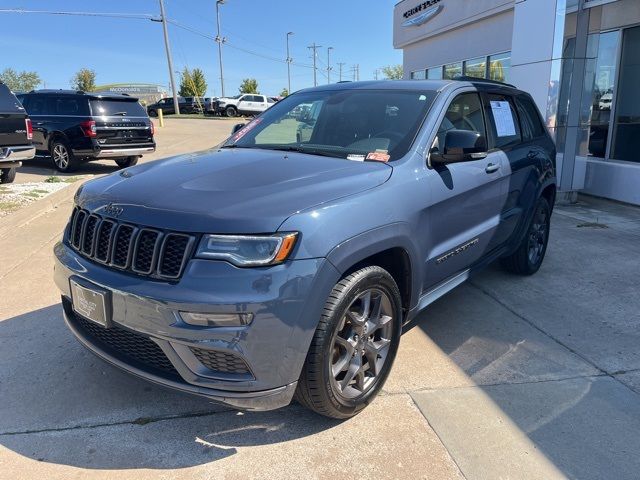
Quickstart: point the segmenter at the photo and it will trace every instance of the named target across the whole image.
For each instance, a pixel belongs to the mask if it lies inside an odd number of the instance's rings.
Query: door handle
[[[485,171],[488,174],[498,171],[500,165],[491,163],[486,166]]]

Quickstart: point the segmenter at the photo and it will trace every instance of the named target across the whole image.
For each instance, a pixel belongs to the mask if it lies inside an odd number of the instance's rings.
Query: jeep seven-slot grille
[[[85,257],[106,265],[112,267],[138,274],[171,279],[179,278],[190,255],[195,240],[194,236],[181,233],[163,231],[119,222],[110,218],[104,218],[75,207],[70,220],[69,242],[73,249]]]

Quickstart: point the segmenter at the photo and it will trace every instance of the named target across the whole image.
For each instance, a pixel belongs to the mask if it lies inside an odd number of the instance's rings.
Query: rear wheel
[[[133,166],[137,164],[140,157],[141,156],[130,156],[124,158],[116,159],[115,161],[120,168],[125,168]]]
[[[398,348],[401,330],[401,297],[395,281],[387,271],[376,265],[358,270],[337,283],[329,296],[311,344],[296,390],[296,398],[301,404],[322,415],[340,419],[352,417],[372,402],[387,378]]]
[[[12,168],[8,168],[0,169],[0,183],[7,184],[7,183],[11,183],[15,180],[16,174],[16,168],[14,167]]]
[[[502,261],[503,266],[509,271],[521,275],[531,275],[538,271],[544,258],[548,244],[550,225],[551,208],[546,198],[540,197],[537,201],[533,216],[526,234],[518,248],[512,255],[505,257]]]
[[[237,116],[237,112],[236,108],[232,106],[228,106],[225,110],[226,116],[229,117],[235,117]]]
[[[61,140],[53,140],[50,146],[50,154],[55,167],[59,172],[72,172],[77,168],[78,162],[71,150],[65,142]]]
[[[148,115],[151,117],[157,117],[158,114],[156,110],[151,109],[151,110],[148,111]]]

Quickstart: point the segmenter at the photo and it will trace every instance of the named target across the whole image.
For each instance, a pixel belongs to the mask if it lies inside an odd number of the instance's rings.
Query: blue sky
[[[224,48],[225,94],[236,94],[241,80],[248,77],[257,78],[262,93],[278,94],[287,83],[285,56],[285,35],[289,30],[295,33],[290,39],[291,55],[295,62],[311,66],[310,52],[306,47],[314,42],[323,46],[318,52],[318,64],[323,70],[318,76],[318,83],[326,83],[327,46],[331,46],[332,82],[337,79],[338,68],[335,62],[345,62],[343,77],[347,78],[352,65],[360,63],[360,80],[372,79],[376,68],[402,62],[401,52],[392,48],[392,15],[394,0],[227,0],[221,8],[222,30],[230,45]],[[36,70],[46,83],[46,88],[68,88],[70,79],[77,70],[85,66],[96,71],[98,84],[133,82],[169,84],[161,24],[142,19],[130,19],[2,13],[0,17],[2,24],[0,70],[9,67],[21,70]],[[169,30],[175,70],[180,70],[185,66],[203,68],[209,84],[209,95],[219,94],[220,90],[216,43],[170,24]],[[0,0],[0,8],[16,8],[42,10],[160,14],[158,0]],[[215,0],[164,0],[168,18],[192,28],[215,36]],[[313,85],[313,69],[293,64],[292,69],[292,91]],[[237,50],[233,46],[252,51],[264,56],[279,58],[281,63]]]

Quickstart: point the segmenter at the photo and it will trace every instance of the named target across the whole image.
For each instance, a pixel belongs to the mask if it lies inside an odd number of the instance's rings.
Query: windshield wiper
[[[321,156],[336,158],[345,158],[341,154],[337,154],[324,151],[314,148],[307,148],[300,145],[279,145],[277,146],[264,146],[260,147],[268,150],[287,151],[291,151]]]
[[[115,116],[117,115],[122,116],[126,116],[127,114],[127,112],[126,111],[122,111],[120,112],[116,112],[111,115]]]

